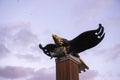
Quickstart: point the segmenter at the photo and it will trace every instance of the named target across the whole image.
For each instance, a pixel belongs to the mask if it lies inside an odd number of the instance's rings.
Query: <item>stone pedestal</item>
[[[79,80],[79,73],[82,71],[86,71],[84,70],[89,68],[88,67],[80,58],[73,57],[75,56],[68,55],[67,56],[59,58],[60,59],[56,59],[56,80]]]

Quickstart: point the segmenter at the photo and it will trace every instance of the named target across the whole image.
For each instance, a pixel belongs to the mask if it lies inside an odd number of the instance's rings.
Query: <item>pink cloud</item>
[[[120,58],[120,53],[119,55],[120,51],[120,44],[118,44],[110,48],[102,50],[102,51],[99,52],[102,53],[103,56],[110,60],[114,60]]]
[[[37,40],[37,36],[32,32],[30,25],[30,23],[24,22],[18,22],[20,23],[17,22],[15,23],[10,23],[6,25],[2,25],[0,28],[0,38],[1,36],[0,40],[1,40],[5,43],[7,44],[9,41],[10,43],[10,41],[15,43],[16,42],[17,43],[26,45],[27,43],[27,45],[33,43]]]
[[[23,29],[21,30],[19,30],[18,33],[15,34],[14,39],[15,42],[22,45],[28,45],[35,42],[37,39],[36,35],[34,35],[31,31]]]
[[[43,68],[35,72],[32,78],[28,80],[55,80],[55,73],[50,72],[48,69]]]
[[[22,59],[32,62],[30,61],[34,62],[32,61],[39,62],[40,62],[41,58],[40,60],[40,56],[36,56],[31,54],[24,54],[26,55],[17,54],[16,56],[20,59]]]
[[[22,51],[24,47],[25,50],[27,54],[28,50],[28,49],[32,51],[33,47],[36,46],[36,43],[38,39],[36,35],[34,34],[30,28],[30,25],[29,24],[24,22],[24,24],[22,21],[21,23],[17,23],[13,24],[11,23],[10,25],[10,23],[7,25],[2,25],[2,27],[0,27],[0,52],[1,52],[0,54],[3,55],[2,53],[6,54],[9,53],[13,53],[11,52],[15,51],[19,52]],[[21,49],[22,47],[22,50]]]
[[[10,51],[5,45],[1,44],[0,45],[0,59],[6,56],[6,54],[7,56],[9,52],[10,54]]]
[[[28,80],[41,80],[39,79],[46,80],[56,80],[56,76],[55,73],[49,71],[49,69],[47,69],[43,68],[39,70],[34,73],[33,77],[32,77]],[[89,70],[80,74],[79,75],[79,79],[82,80],[93,80],[98,76],[98,72],[93,70]]]
[[[12,66],[9,66],[5,67],[0,67],[0,77],[8,79],[10,79],[23,78],[24,76],[24,78],[28,76],[33,73],[33,69],[29,68],[19,67]]]
[[[79,76],[80,80],[96,80],[94,79],[98,76],[98,72],[93,70],[87,70],[87,71],[80,74]]]

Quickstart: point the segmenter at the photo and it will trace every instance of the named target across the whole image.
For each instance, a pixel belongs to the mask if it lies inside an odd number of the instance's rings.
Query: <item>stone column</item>
[[[80,58],[73,57],[75,56],[68,55],[67,56],[56,59],[56,80],[79,80],[79,73],[82,71],[86,71],[84,70],[89,68],[88,67]]]

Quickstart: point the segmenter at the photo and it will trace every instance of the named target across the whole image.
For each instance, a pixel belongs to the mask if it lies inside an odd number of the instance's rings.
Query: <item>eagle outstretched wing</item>
[[[79,53],[83,51],[93,47],[100,43],[103,39],[105,35],[104,31],[104,27],[100,24],[99,23],[99,28],[95,30],[92,30],[84,32],[83,33],[79,35],[75,38],[72,40],[68,42],[70,43],[68,43],[70,47],[69,48],[69,52],[72,52],[74,54]]]

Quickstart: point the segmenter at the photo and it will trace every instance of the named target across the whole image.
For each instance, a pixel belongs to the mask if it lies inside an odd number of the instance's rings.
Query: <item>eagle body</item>
[[[67,54],[71,54],[76,57],[79,57],[78,53],[79,53],[86,50],[94,47],[100,43],[103,39],[105,35],[104,30],[104,28],[100,23],[98,29],[86,31],[82,33],[73,39],[71,40],[69,40],[59,37],[58,36],[53,34],[52,36],[55,43],[56,44],[48,44],[44,47],[42,47],[41,43],[39,46],[43,51],[44,53],[51,57],[59,57],[61,56],[56,54],[58,53],[55,53],[55,49],[57,49],[61,47],[65,47],[65,49],[67,53]],[[54,53],[55,55],[56,56],[52,56],[51,53]]]

